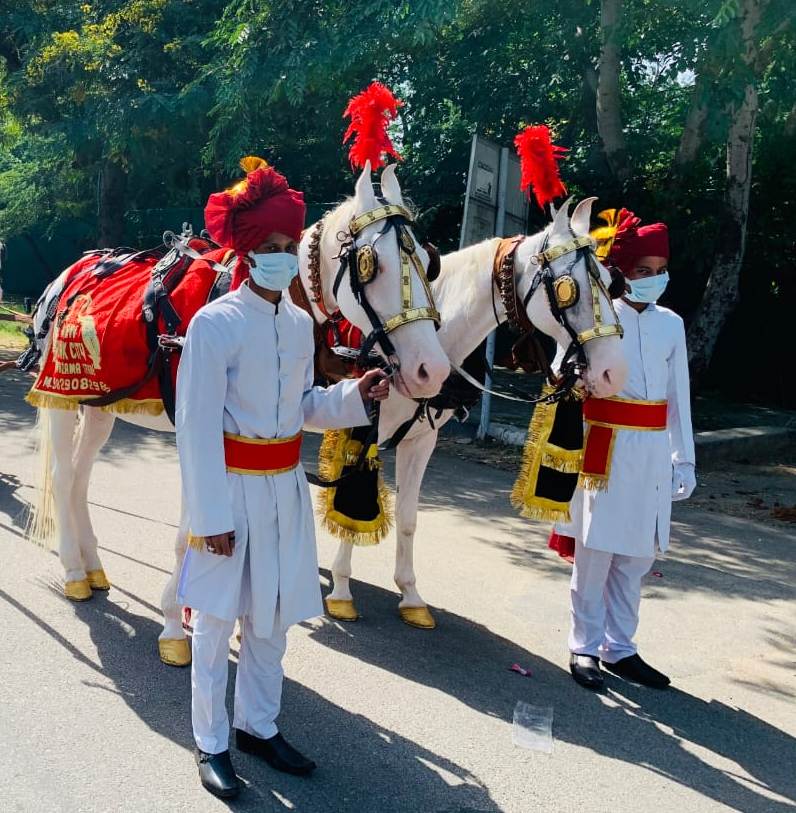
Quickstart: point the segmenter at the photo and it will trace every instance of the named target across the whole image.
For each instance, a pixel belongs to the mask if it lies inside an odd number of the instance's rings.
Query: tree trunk
[[[735,110],[726,145],[726,184],[722,217],[715,260],[702,300],[688,334],[690,367],[695,383],[708,368],[721,329],[739,301],[739,278],[744,256],[752,173],[753,145],[758,104],[756,78],[752,75],[745,86],[742,100]],[[740,24],[744,47],[743,60],[746,66],[754,65],[757,57],[758,44],[756,35],[761,13],[761,0],[743,0]]]
[[[708,112],[707,92],[705,86],[707,81],[704,74],[699,74],[696,78],[691,105],[689,109],[684,128],[678,147],[674,162],[675,170],[680,173],[697,158],[704,136],[704,126],[707,120]]]
[[[102,248],[119,246],[123,243],[124,227],[124,217],[126,206],[127,174],[123,166],[118,159],[108,159],[103,164],[100,181],[98,221],[98,247]]]
[[[602,0],[601,9],[601,24],[602,44],[598,67],[598,78],[596,106],[598,130],[610,169],[620,186],[624,187],[631,176],[621,114],[620,71],[620,22],[622,11],[622,0]]]

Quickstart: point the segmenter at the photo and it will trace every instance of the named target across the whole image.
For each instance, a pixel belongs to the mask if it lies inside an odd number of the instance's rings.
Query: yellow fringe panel
[[[538,511],[552,510],[550,505],[541,504],[553,502],[534,496],[537,483],[539,468],[541,464],[545,445],[554,424],[556,404],[538,403],[534,409],[529,426],[520,471],[511,495],[511,504],[528,518],[538,518],[532,515]]]
[[[391,495],[383,480],[381,471],[379,470],[378,500],[379,514],[377,518],[371,521],[356,520],[342,514],[334,509],[334,500],[337,488],[321,488],[316,509],[322,525],[332,536],[348,543],[359,546],[370,546],[378,544],[390,531],[394,519]],[[351,430],[332,430],[324,433],[323,441],[319,453],[319,473],[325,480],[333,480],[339,477],[345,465],[355,463],[361,451],[361,443],[351,439]],[[369,454],[369,464],[374,468],[381,468],[379,460]]]

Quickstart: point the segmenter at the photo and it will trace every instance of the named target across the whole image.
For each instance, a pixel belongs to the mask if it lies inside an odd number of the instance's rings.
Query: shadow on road
[[[379,587],[356,581],[352,586],[360,606],[369,613],[362,621],[344,626],[326,619],[310,636],[319,643],[408,680],[444,692],[475,711],[511,722],[516,700],[554,708],[554,737],[607,757],[642,766],[744,813],[770,813],[794,810],[790,804],[761,795],[754,787],[767,790],[796,802],[796,738],[745,712],[715,701],[707,702],[675,689],[660,693],[610,678],[608,694],[602,698],[577,686],[562,666],[553,663],[461,616],[435,608],[438,629],[431,633],[407,628],[396,615],[396,595]],[[694,750],[694,745],[739,764],[753,779],[739,781],[732,772],[708,765]],[[507,670],[515,662],[532,669],[533,679],[526,679]]]
[[[439,811],[471,811],[475,813],[496,813],[500,810],[480,781],[458,765],[359,715],[350,713],[294,681],[285,680],[282,730],[295,745],[316,759],[320,767],[310,781],[277,774],[255,758],[232,749],[233,763],[247,786],[239,798],[228,805],[234,810],[292,809],[327,811]],[[169,774],[179,783],[197,782],[190,722],[190,670],[165,667],[157,658],[156,641],[161,626],[155,621],[130,612],[129,602],[97,593],[90,602],[73,605],[76,616],[88,626],[100,666],[88,658],[60,632],[2,590],[0,598],[30,620],[81,663],[113,683],[113,690],[151,730],[185,748],[183,766],[169,766]],[[231,663],[227,707],[232,708],[236,664]],[[115,752],[116,769],[123,773],[124,748]],[[108,691],[107,685],[84,681],[87,687]],[[43,585],[60,596],[61,588],[55,583]],[[141,767],[131,762],[129,769],[132,773]],[[124,590],[123,595],[139,601],[132,593]]]

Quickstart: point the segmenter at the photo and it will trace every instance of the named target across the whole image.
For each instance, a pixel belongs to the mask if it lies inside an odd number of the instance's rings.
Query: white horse
[[[173,427],[165,414],[155,417],[114,413],[112,406],[104,408],[40,409],[41,453],[45,475],[50,477],[48,487],[42,488],[36,524],[44,527],[53,515],[58,553],[65,572],[65,593],[69,596],[68,586],[87,579],[92,589],[109,589],[97,548],[98,542],[90,519],[87,496],[93,463],[98,453],[107,441],[117,417],[134,424],[155,430],[173,432]],[[405,324],[391,335],[400,371],[397,380],[402,392],[409,397],[425,398],[437,394],[450,371],[447,357],[441,347],[432,321],[426,319]],[[164,628],[158,639],[161,660],[172,665],[187,665],[190,661],[190,649],[183,629],[181,608],[176,604],[177,582],[188,539],[189,521],[183,504],[176,542],[174,571],[163,591],[161,605],[164,617]],[[369,162],[356,183],[355,195],[338,206],[328,217],[328,237],[321,249],[320,275],[324,290],[331,290],[339,269],[340,237],[347,233],[351,219],[375,208]],[[367,289],[368,300],[381,321],[385,322],[402,312],[401,271],[397,238],[390,237],[379,242],[379,273]],[[341,284],[340,308],[346,318],[367,334],[371,329],[371,322],[349,293],[350,285]],[[51,298],[63,290],[64,280],[60,277],[38,308],[34,329],[39,333]],[[413,270],[412,286],[418,307],[430,307],[420,274]],[[42,342],[44,353],[49,352],[50,335]],[[372,236],[373,226],[361,233],[365,240]],[[393,169],[385,172],[393,178]]]
[[[443,257],[441,274],[431,287],[442,320],[438,337],[452,364],[459,367],[495,327],[495,314],[501,323],[507,319],[507,311],[495,286],[493,267],[500,239],[491,239]],[[402,619],[412,626],[429,630],[435,626],[434,618],[418,591],[413,561],[413,547],[420,489],[425,471],[437,441],[439,428],[454,414],[448,409],[433,425],[428,421],[416,424],[396,448],[396,500],[395,513],[397,540],[394,580],[401,593],[399,608]],[[570,221],[567,204],[558,211],[552,224],[541,233],[525,238],[517,250],[514,263],[515,283],[519,301],[524,301],[540,268],[536,259],[543,247],[563,246],[577,236],[588,236],[592,203],[597,198],[588,198],[577,206]],[[619,335],[605,335],[583,343],[588,366],[582,381],[588,391],[596,397],[611,397],[621,389],[627,372]],[[555,277],[567,272],[576,280],[580,294],[577,302],[566,311],[570,324],[577,334],[595,327],[593,296],[585,260],[573,262],[575,255],[571,252],[553,260],[550,266]],[[332,566],[333,588],[326,601],[327,613],[340,620],[353,621],[359,617],[350,589],[353,544],[341,542]],[[568,347],[572,338],[553,315],[544,286],[540,285],[526,303],[527,316],[535,327],[556,340],[559,347]],[[400,393],[392,393],[382,406],[379,430],[380,442],[386,441],[416,412],[417,404]],[[606,269],[598,265],[603,287],[598,296],[603,325],[616,325],[616,316],[605,292],[612,281]],[[400,189],[393,175],[382,181],[382,190],[389,202],[400,199]]]

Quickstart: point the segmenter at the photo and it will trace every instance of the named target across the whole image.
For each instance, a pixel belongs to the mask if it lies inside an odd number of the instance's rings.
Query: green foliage
[[[604,206],[627,205],[646,218],[657,216],[670,222],[674,248],[672,301],[687,315],[700,300],[713,254],[725,181],[724,140],[742,90],[752,76],[760,94],[747,260],[742,277],[743,300],[763,308],[793,292],[793,257],[781,247],[794,245],[795,113],[792,85],[796,69],[792,0],[761,0],[760,59],[752,65],[742,59],[739,0],[624,0],[620,29],[622,113],[632,178],[624,188],[611,175],[596,128],[596,68],[600,45],[600,2],[503,0],[104,0],[81,5],[55,0],[0,0],[0,234],[44,233],[60,221],[78,217],[96,222],[103,167],[110,160],[122,165],[127,179],[124,208],[201,207],[206,194],[237,176],[237,162],[244,153],[263,154],[317,205],[331,204],[350,191],[352,174],[341,142],[345,101],[374,78],[383,79],[405,102],[393,134],[403,156],[401,183],[422,213],[421,228],[445,249],[456,245],[470,138],[475,130],[505,145],[524,123],[547,122],[570,153],[562,172],[573,194],[598,194]],[[706,108],[696,156],[683,167],[673,165],[689,113],[697,102]]]

